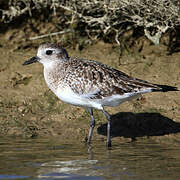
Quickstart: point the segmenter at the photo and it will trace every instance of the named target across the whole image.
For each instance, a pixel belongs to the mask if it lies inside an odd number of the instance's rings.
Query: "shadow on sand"
[[[151,136],[158,136],[167,134],[176,133],[180,132],[180,123],[174,122],[173,120],[166,117],[158,113],[139,113],[135,114],[130,112],[121,112],[111,116],[111,136],[114,137],[121,136],[129,138],[132,138],[134,141],[136,137]],[[107,130],[106,132],[107,127],[107,123],[103,124],[97,128],[97,133],[103,135],[107,135]]]

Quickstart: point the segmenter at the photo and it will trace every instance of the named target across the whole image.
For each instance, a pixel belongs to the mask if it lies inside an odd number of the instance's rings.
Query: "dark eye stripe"
[[[50,55],[54,52],[51,50],[47,50],[46,53],[46,55]]]

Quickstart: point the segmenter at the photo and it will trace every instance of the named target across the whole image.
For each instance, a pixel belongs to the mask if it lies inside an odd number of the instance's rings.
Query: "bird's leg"
[[[107,147],[111,147],[111,139],[110,132],[111,120],[110,122],[111,117],[109,113],[103,109],[104,110],[102,110],[105,115],[108,122],[107,127]]]
[[[90,125],[90,130],[89,131],[87,143],[90,144],[93,132],[93,130],[95,126],[95,120],[93,114],[93,109],[92,108],[88,108],[88,110],[90,114],[91,118]]]

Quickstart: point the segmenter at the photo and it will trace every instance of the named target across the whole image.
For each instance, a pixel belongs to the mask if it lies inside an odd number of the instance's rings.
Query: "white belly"
[[[150,90],[142,91],[140,91],[136,93],[126,93],[123,95],[114,95],[102,98],[103,99],[94,99],[88,98],[88,97],[83,95],[79,95],[73,92],[70,87],[64,87],[66,88],[59,87],[56,91],[52,91],[57,95],[58,98],[66,103],[71,104],[77,106],[90,107],[95,108],[101,110],[103,109],[103,106],[108,106],[112,107],[117,106],[123,103],[123,102],[133,100],[131,99],[136,98],[139,96],[144,93],[150,92]]]
[[[55,93],[59,99],[66,103],[71,104],[76,106],[91,107],[102,110],[103,109],[102,105],[98,102],[91,99],[86,98],[80,95],[74,93],[71,89],[71,88],[68,87],[64,88],[59,87]]]

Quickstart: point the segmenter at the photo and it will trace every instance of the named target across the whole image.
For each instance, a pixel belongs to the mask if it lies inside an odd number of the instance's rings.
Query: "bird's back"
[[[151,89],[161,89],[156,85],[139,79],[133,78],[118,70],[108,66],[96,61],[89,60],[76,58],[73,58],[66,62],[65,62],[63,66],[67,69],[66,74],[64,78],[64,83],[69,85],[74,92],[88,97],[92,99],[102,99],[102,98],[114,95],[122,95],[126,93],[132,93],[145,92]]]

